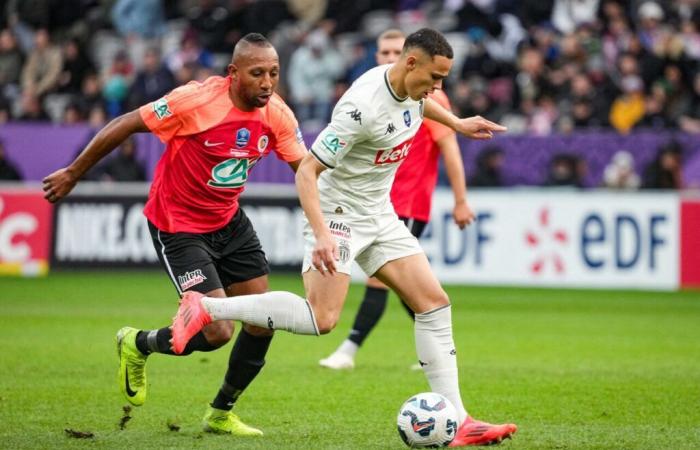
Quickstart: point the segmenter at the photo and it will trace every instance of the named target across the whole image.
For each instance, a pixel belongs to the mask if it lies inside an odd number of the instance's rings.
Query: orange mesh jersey
[[[411,218],[425,222],[429,221],[431,206],[432,195],[436,185],[438,174],[438,159],[440,152],[437,142],[443,138],[455,133],[452,129],[432,120],[425,119],[418,131],[412,143],[410,153],[397,171],[391,193],[391,200],[397,214],[401,217]],[[450,106],[449,100],[442,90],[436,90],[429,97],[449,110]]]
[[[247,112],[236,109],[229,97],[230,78],[214,76],[201,83],[191,82],[174,90],[161,99],[142,106],[139,111],[146,125],[167,147],[157,166],[144,214],[160,230],[171,233],[179,232],[204,233],[220,229],[229,222],[238,209],[238,198],[243,190],[250,171],[259,160],[273,150],[281,160],[289,162],[305,157],[306,151],[298,124],[292,112],[280,97],[274,94],[266,106]]]

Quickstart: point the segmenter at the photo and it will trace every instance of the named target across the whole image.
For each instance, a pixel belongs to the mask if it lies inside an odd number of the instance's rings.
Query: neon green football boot
[[[203,420],[203,431],[222,434],[229,434],[240,437],[252,437],[263,436],[263,431],[244,424],[238,416],[232,412],[214,408],[210,406],[207,410]]]
[[[120,362],[118,373],[118,381],[122,392],[128,401],[135,406],[140,406],[145,402],[147,391],[147,384],[145,367],[147,356],[142,354],[136,347],[135,340],[139,330],[131,327],[123,327],[117,332],[116,339],[117,352]]]

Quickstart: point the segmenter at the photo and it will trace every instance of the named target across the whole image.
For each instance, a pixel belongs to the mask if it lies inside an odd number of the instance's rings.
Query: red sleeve
[[[438,122],[426,118],[423,123],[430,135],[432,140],[436,142],[445,137],[456,133],[452,129]],[[447,97],[443,91],[436,91],[429,97],[435,101],[447,110],[451,110],[451,106]]]
[[[276,139],[277,144],[274,150],[279,158],[287,162],[296,161],[303,158],[307,153],[302,134],[297,121],[294,115],[290,109],[281,98],[276,95],[270,100],[269,111],[269,122]]]
[[[166,142],[177,136],[194,134],[205,130],[222,121],[232,106],[228,97],[228,80],[221,77],[211,77],[203,83],[193,81],[177,88],[156,101],[144,105],[139,108],[139,113],[150,131],[158,137],[161,141]]]

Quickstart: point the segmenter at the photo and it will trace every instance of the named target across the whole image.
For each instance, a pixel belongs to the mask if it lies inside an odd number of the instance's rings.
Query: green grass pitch
[[[415,360],[412,325],[393,297],[386,315],[358,356],[356,371],[339,373],[322,369],[317,365],[347,334],[363,289],[354,285],[338,328],[324,337],[293,336],[280,331],[274,341],[263,371],[235,407],[245,421],[266,431],[265,438],[244,440],[201,433],[199,421],[221,382],[231,344],[219,351],[182,357],[155,355],[148,362],[149,396],[145,406],[134,408],[124,430],[119,427],[124,401],[117,387],[114,333],[123,325],[151,328],[166,325],[175,311],[176,299],[172,286],[162,272],[127,272],[119,273],[57,273],[45,279],[0,279],[0,448],[58,448],[395,449],[404,448],[395,429],[395,416],[401,403],[412,394],[429,390],[422,373],[408,370]],[[700,292],[669,293],[457,287],[446,287],[453,303],[454,333],[458,351],[461,387],[467,409],[477,418],[493,422],[512,421],[521,427],[513,439],[500,446],[507,449],[700,449]],[[303,293],[299,276],[273,276],[270,287]],[[92,439],[67,438],[65,428],[95,433]],[[171,432],[168,423],[181,427]]]

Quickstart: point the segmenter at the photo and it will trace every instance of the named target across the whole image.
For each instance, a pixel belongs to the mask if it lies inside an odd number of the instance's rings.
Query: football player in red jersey
[[[391,201],[397,214],[404,222],[414,236],[420,237],[429,220],[432,195],[437,181],[438,171],[438,159],[441,154],[445,161],[445,166],[454,197],[453,220],[462,229],[474,220],[474,214],[466,198],[466,183],[460,151],[454,130],[428,118],[423,123],[412,143],[409,155],[398,169],[391,192]],[[357,313],[350,333],[333,354],[319,362],[321,366],[333,369],[353,369],[356,352],[383,315],[388,297],[388,287],[372,276],[368,281],[363,300]],[[387,30],[378,37],[377,44],[376,61],[378,65],[392,64],[398,60],[401,55],[405,39],[404,34],[399,30]],[[449,101],[442,90],[436,90],[429,96],[447,109],[450,109]],[[402,302],[409,315],[413,318],[413,312]]]
[[[267,292],[269,267],[254,229],[238,203],[250,170],[263,157],[273,152],[295,170],[307,152],[295,117],[281,98],[275,94],[280,69],[277,52],[262,35],[253,33],[242,38],[235,47],[227,77],[214,76],[201,83],[191,82],[172,91],[164,97],[114,119],[97,134],[75,161],[43,179],[45,198],[53,204],[68,194],[84,173],[134,133],[150,131],[168,146],[158,164],[144,211],[159,259],[179,294],[192,289],[215,298]],[[244,324],[232,349],[224,382],[208,409],[203,422],[205,430],[242,436],[262,435],[261,431],[243,423],[231,410],[237,399],[263,367],[273,331],[269,329]],[[166,327],[148,331],[124,326],[117,334],[117,349],[120,359],[119,377],[121,390],[132,404],[141,406],[145,402],[147,388],[145,364],[150,353],[174,354],[170,347],[171,329]],[[206,327],[191,340],[183,353],[214,350],[229,342],[234,330],[233,321],[219,321]]]

